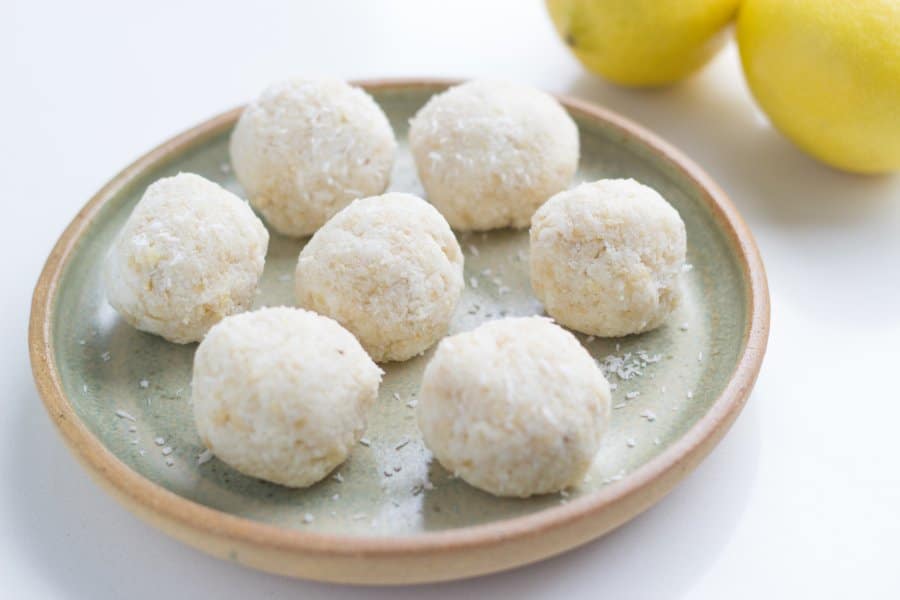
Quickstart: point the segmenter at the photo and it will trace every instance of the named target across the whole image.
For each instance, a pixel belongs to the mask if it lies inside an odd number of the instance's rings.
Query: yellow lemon
[[[747,81],[758,102],[776,127],[803,149],[829,165],[863,174],[900,170],[900,0],[746,0],[741,7],[737,28],[738,42]]]
[[[740,0],[547,0],[548,11],[559,34],[581,62],[590,70],[616,83],[631,86],[659,86],[677,81],[704,65],[725,42],[725,28],[736,12]]]

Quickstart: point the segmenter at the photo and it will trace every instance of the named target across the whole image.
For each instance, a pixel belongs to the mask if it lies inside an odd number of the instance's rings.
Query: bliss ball
[[[386,195],[356,200],[326,223],[311,239],[300,254],[295,274],[297,303],[301,306],[333,318],[355,335],[375,361],[401,361],[422,353],[445,334],[463,288],[463,256],[457,241],[443,217],[429,204],[414,195],[390,192]]]
[[[291,487],[306,487],[320,480],[346,459],[366,428],[368,410],[375,402],[382,373],[351,334],[331,319],[301,309],[278,307],[232,316],[212,328],[195,353],[192,384],[192,401],[196,428],[205,445],[220,459],[243,474]]]
[[[417,410],[418,425],[427,446],[444,467],[470,484],[495,495],[521,497],[556,492],[581,481],[593,461],[609,418],[610,388],[598,365],[573,335],[543,317],[507,318],[489,322],[471,331],[443,339],[424,372]]]
[[[367,93],[340,80],[294,80],[272,85],[244,110],[232,134],[230,145],[231,160],[236,176],[248,194],[251,203],[278,233],[293,236],[311,235],[332,216],[354,199],[381,193],[388,187],[396,146],[393,131],[383,111]]]
[[[677,211],[656,191],[631,179],[610,179],[584,184],[554,196],[535,213],[530,232],[530,262],[532,287],[549,315],[565,326],[591,335],[613,337],[644,332],[660,326],[680,302],[679,276],[682,271],[686,253],[686,234],[684,224]]]
[[[195,174],[182,173],[175,176],[161,179],[149,186],[112,244],[104,267],[104,282],[108,301],[128,323],[140,330],[159,335],[175,343],[198,342],[213,325],[225,317],[249,309],[254,301],[266,254],[269,236],[264,226],[244,201],[218,185]]]
[[[576,125],[559,103],[549,95],[529,87],[511,83],[476,80],[456,86],[431,98],[410,122],[409,141],[419,175],[429,199],[456,230],[487,230],[506,227],[526,228],[534,211],[552,195],[566,188],[576,170],[579,157],[579,139]]]

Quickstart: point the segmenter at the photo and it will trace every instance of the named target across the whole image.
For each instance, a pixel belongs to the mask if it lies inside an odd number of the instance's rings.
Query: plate
[[[760,369],[768,334],[768,294],[763,266],[750,233],[726,195],[693,163],[653,134],[609,111],[575,100],[560,98],[580,128],[582,156],[575,182],[606,177],[632,177],[657,189],[676,207],[687,225],[689,270],[683,274],[684,303],[667,325],[651,333],[619,339],[578,338],[605,367],[614,386],[611,425],[586,481],[570,492],[527,499],[500,499],[476,490],[442,469],[430,456],[415,426],[414,409],[421,373],[431,353],[404,363],[389,364],[364,441],[330,478],[305,490],[292,490],[241,475],[216,459],[206,457],[191,418],[189,383],[194,345],[180,346],[130,328],[106,303],[100,279],[101,265],[111,241],[146,187],[157,178],[183,171],[195,172],[242,194],[229,166],[227,141],[240,109],[224,113],[166,142],[115,176],[75,217],[49,256],[34,293],[29,336],[33,374],[47,410],[72,451],[97,481],[137,515],[180,540],[223,559],[272,572],[311,579],[356,583],[412,583],[468,577],[522,565],[570,549],[615,528],[658,501],[713,448],[739,413]],[[455,333],[506,315],[529,315],[542,312],[529,287],[527,231],[506,231],[458,236],[465,253],[466,288],[450,329]],[[423,194],[406,143],[408,120],[430,96],[455,82],[430,80],[361,82],[387,113],[400,142],[390,189]],[[293,270],[304,241],[273,235],[256,306],[293,304]]]

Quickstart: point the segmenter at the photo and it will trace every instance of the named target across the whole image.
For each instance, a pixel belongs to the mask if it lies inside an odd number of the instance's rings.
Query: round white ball
[[[576,170],[579,156],[579,139],[576,125],[559,103],[549,95],[529,87],[511,83],[475,80],[452,88],[431,98],[410,122],[409,141],[419,176],[427,193],[428,200],[442,212],[453,228],[460,230],[486,230],[506,227],[525,228],[535,210],[552,195],[566,188]]]
[[[654,190],[633,180],[614,179],[587,183],[553,197],[535,213],[530,232],[531,283],[536,295],[543,303],[548,314],[565,326],[591,335],[613,337],[644,332],[660,326],[678,305],[680,300],[679,278],[686,256],[686,234],[684,224],[677,211]]]
[[[424,373],[417,411],[418,424],[426,444],[440,463],[470,484],[496,495],[521,497],[558,491],[581,481],[593,461],[609,418],[610,386],[596,363],[573,335],[543,317],[511,318],[489,322],[474,330],[443,339]]]
[[[305,487],[319,481],[345,460],[365,430],[368,412],[376,399],[382,372],[366,354],[354,337],[333,320],[305,310],[278,306],[227,318],[211,329],[195,353],[192,386],[192,401],[196,427],[203,442],[218,458],[244,474],[291,487]]]
[[[375,361],[400,361],[422,353],[445,334],[463,288],[463,256],[458,243],[445,219],[427,202],[411,194],[390,193],[385,195],[356,200],[326,223],[311,239],[300,254],[296,270],[296,297],[299,305],[335,319],[355,335]]]
[[[128,323],[140,330],[156,334],[176,343],[188,343],[200,340],[212,326],[226,316],[247,310],[253,303],[264,264],[269,236],[264,226],[244,201],[218,185],[197,175],[182,173],[175,176],[161,179],[149,186],[114,241],[107,257],[104,270],[104,282],[108,301]]]
[[[238,179],[255,207],[275,230],[285,235],[304,236],[312,234],[332,216],[354,199],[381,193],[388,187],[396,146],[394,135],[386,115],[367,93],[342,81],[327,80],[294,80],[272,85],[244,110],[233,132],[230,145],[231,161]]]

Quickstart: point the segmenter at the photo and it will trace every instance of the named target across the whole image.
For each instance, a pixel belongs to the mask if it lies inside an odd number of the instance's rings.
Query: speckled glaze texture
[[[689,272],[682,275],[683,301],[666,325],[649,333],[618,339],[578,337],[596,359],[644,350],[659,361],[645,365],[642,375],[626,380],[610,375],[614,389],[609,427],[588,477],[564,497],[558,494],[522,499],[496,498],[452,477],[430,456],[417,429],[414,409],[422,372],[434,349],[405,363],[389,363],[363,443],[327,479],[307,489],[290,489],[244,476],[215,458],[199,464],[203,446],[193,426],[190,383],[194,345],[180,346],[133,329],[107,304],[101,283],[102,258],[147,184],[180,171],[195,172],[245,197],[228,163],[228,140],[236,111],[140,168],[89,214],[81,232],[56,249],[47,266],[67,252],[51,282],[38,283],[31,333],[32,357],[38,386],[65,438],[102,484],[142,516],[180,538],[221,557],[273,571],[327,580],[376,583],[426,581],[473,575],[526,563],[587,541],[645,509],[673,486],[718,441],[744,401],[759,367],[767,333],[768,308],[764,274],[747,231],[728,231],[726,218],[688,172],[639,137],[571,104],[567,105],[580,130],[581,162],[572,185],[601,178],[633,178],[656,189],[676,208],[687,226]],[[450,328],[451,335],[497,317],[543,313],[529,286],[528,231],[457,234],[465,256],[465,288]],[[385,83],[369,89],[389,118],[400,143],[390,189],[424,196],[406,143],[408,120],[444,84]],[[294,267],[305,241],[272,234],[256,306],[293,305]],[[160,495],[164,510],[129,493],[103,461],[169,492]],[[497,558],[483,561],[472,548],[480,548]],[[714,427],[701,428],[703,419],[715,420]]]

